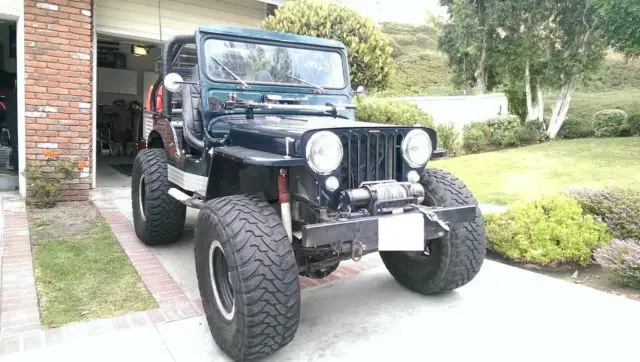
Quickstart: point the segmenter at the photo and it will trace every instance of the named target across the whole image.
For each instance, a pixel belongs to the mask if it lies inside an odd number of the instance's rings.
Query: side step
[[[200,209],[204,207],[204,201],[200,199],[195,197],[191,197],[183,192],[175,188],[169,188],[168,194],[183,204],[189,207]]]

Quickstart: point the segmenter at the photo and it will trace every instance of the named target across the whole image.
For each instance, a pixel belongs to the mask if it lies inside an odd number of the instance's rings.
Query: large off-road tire
[[[383,262],[396,281],[408,289],[423,294],[433,294],[458,288],[470,282],[477,274],[481,268],[486,254],[486,241],[483,217],[478,207],[474,221],[465,223],[450,225],[451,232],[444,238],[428,241],[429,255],[419,252],[380,252]],[[421,183],[425,189],[426,195],[424,204],[428,206],[450,206],[473,205],[477,204],[475,199],[465,185],[458,179],[447,171],[435,169],[426,169],[421,178]]]
[[[216,344],[234,361],[252,361],[269,355],[291,342],[297,330],[300,316],[300,294],[297,266],[292,246],[280,219],[274,208],[256,196],[236,195],[213,199],[200,211],[195,233],[195,258],[198,283],[208,324]]]
[[[184,228],[186,212],[186,206],[169,195],[168,191],[172,187],[168,179],[167,158],[165,149],[145,149],[137,154],[134,161],[132,173],[132,206],[135,232],[139,239],[147,245],[155,245],[176,242],[182,234]]]

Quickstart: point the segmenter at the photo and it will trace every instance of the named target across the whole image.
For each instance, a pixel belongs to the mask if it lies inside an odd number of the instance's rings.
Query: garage
[[[137,151],[137,142],[142,136],[142,108],[148,89],[157,79],[157,61],[161,53],[161,41],[176,35],[193,33],[199,25],[219,25],[243,27],[257,27],[267,14],[273,11],[274,5],[263,1],[251,0],[192,0],[174,1],[138,0],[134,1],[114,0],[95,0],[94,5],[94,22],[96,34],[95,122],[96,158],[96,187],[107,187],[128,186],[134,157]]]

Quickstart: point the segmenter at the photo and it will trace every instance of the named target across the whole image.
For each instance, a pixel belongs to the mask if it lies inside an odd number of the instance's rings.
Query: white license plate
[[[378,251],[424,251],[424,222],[423,215],[419,213],[413,213],[409,214],[402,214],[383,217],[378,220]]]

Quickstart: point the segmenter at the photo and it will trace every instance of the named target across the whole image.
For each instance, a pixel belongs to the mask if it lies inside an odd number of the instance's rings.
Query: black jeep
[[[132,181],[132,203],[136,234],[147,245],[176,242],[184,229],[186,206],[200,209],[195,234],[195,260],[199,287],[210,329],[216,343],[234,360],[253,360],[273,353],[293,340],[300,318],[300,291],[298,277],[323,278],[335,271],[341,261],[379,251],[385,266],[400,284],[417,293],[431,294],[458,288],[472,280],[482,266],[486,244],[483,218],[473,196],[461,181],[446,171],[426,167],[430,159],[444,155],[436,146],[436,134],[433,129],[356,122],[345,46],[338,41],[258,30],[202,27],[192,35],[175,37],[163,45],[160,76],[149,94],[144,126],[147,147],[135,159]]]

